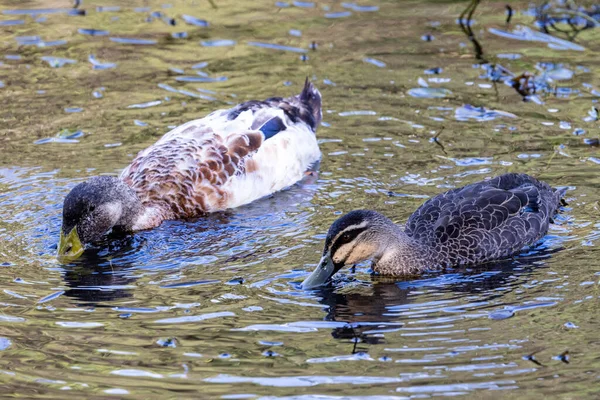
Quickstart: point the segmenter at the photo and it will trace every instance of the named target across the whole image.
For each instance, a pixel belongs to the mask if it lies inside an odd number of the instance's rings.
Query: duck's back
[[[301,94],[287,98],[271,98],[264,101],[248,101],[228,110],[218,110],[203,118],[186,123],[167,133],[153,145],[139,153],[132,163],[122,173],[120,178],[135,190],[148,213],[139,224],[139,229],[155,226],[163,220],[196,217],[203,213],[223,210],[243,205],[292,185],[301,179],[305,171],[321,157],[315,133],[321,118],[321,96],[308,80]]]
[[[507,257],[527,246],[533,245],[545,235],[552,220],[559,207],[564,191],[555,190],[548,185],[528,175],[511,173],[502,175],[490,180],[479,182],[446,192],[428,200],[408,219],[405,229],[407,234],[421,243],[430,251],[430,258],[439,266],[474,264]]]

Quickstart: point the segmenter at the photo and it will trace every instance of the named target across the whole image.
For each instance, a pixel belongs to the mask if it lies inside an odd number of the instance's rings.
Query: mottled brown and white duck
[[[351,265],[367,260],[373,260],[373,273],[394,276],[416,275],[425,271],[463,265],[473,265],[506,258],[519,252],[524,248],[536,244],[546,233],[561,204],[565,191],[551,188],[548,184],[525,174],[510,173],[442,193],[428,200],[411,215],[403,229],[381,214],[368,210],[355,210],[341,217],[333,223],[328,232],[322,258],[315,270],[301,285],[306,289],[316,288],[329,281],[334,274],[346,265]]]
[[[207,213],[229,209],[246,204],[290,186],[302,179],[306,171],[318,161],[321,155],[315,133],[322,119],[321,96],[318,90],[307,80],[301,94],[286,98],[273,97],[263,101],[249,101],[226,110],[218,110],[203,118],[185,123],[167,133],[153,145],[140,152],[119,177],[97,176],[75,186],[64,200],[61,234],[58,251],[59,256],[78,257],[83,251],[86,244],[96,241],[111,230],[130,232],[153,228],[167,220],[191,218]]]

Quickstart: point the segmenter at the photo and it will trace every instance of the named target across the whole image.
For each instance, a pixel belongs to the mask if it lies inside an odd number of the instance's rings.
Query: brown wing
[[[256,152],[263,142],[262,132],[247,132],[229,135],[225,141],[208,127],[203,133],[185,137],[173,137],[159,142],[138,154],[131,164],[121,175],[121,179],[135,190],[145,206],[161,209],[163,219],[184,218],[191,218],[206,212],[227,209],[228,193],[221,188],[231,177],[245,172],[246,168],[252,168],[247,156]]]

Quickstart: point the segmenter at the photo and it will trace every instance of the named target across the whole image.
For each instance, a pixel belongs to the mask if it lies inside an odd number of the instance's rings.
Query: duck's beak
[[[328,282],[331,277],[339,270],[341,266],[336,268],[336,266],[333,261],[329,253],[325,253],[321,259],[318,265],[308,278],[303,281],[301,285],[302,289],[312,289],[320,286]]]
[[[61,228],[60,240],[58,247],[58,257],[62,259],[69,260],[73,260],[77,258],[84,252],[84,248],[78,236],[77,231],[76,225],[66,236]]]

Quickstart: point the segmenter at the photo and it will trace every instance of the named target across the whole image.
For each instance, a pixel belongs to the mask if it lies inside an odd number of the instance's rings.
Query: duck
[[[119,176],[95,176],[75,186],[64,199],[58,253],[59,258],[74,259],[82,254],[86,246],[98,241],[109,232],[132,232],[154,228],[167,220],[196,218],[205,214],[239,207],[291,186],[301,180],[320,160],[321,155],[315,132],[322,119],[322,97],[317,88],[307,79],[300,94],[285,98],[279,97],[244,102],[228,109],[214,111],[205,117],[185,123],[168,132],[152,145],[140,152]]]
[[[404,227],[397,225],[384,215],[372,210],[354,210],[337,219],[328,230],[321,259],[314,270],[301,284],[302,289],[313,289],[328,283],[334,275],[344,266],[370,260],[374,274],[402,277],[417,275],[427,270],[436,270],[456,266],[475,265],[508,258],[518,253],[524,248],[533,246],[546,234],[553,219],[562,204],[566,189],[554,189],[546,183],[526,174],[508,173],[493,178],[474,183],[442,193],[426,201],[409,217]]]

